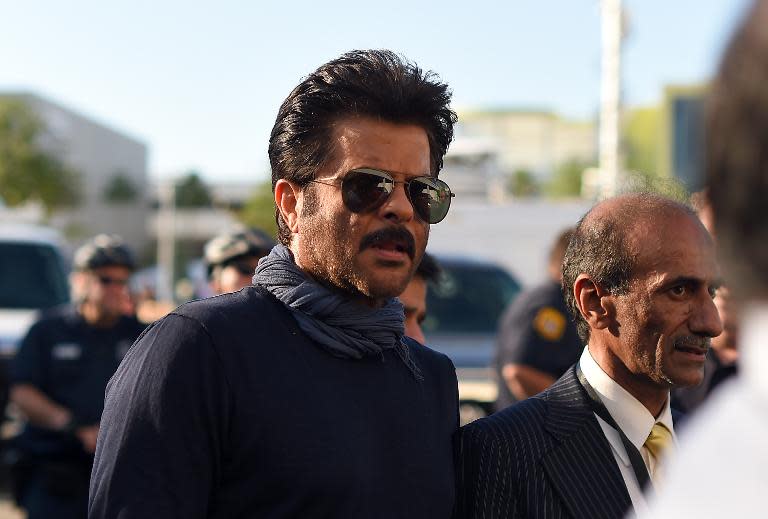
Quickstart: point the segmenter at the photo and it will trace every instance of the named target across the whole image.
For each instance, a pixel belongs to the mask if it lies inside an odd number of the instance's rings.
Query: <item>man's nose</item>
[[[715,337],[721,334],[723,330],[722,321],[714,301],[707,295],[702,296],[689,321],[689,325],[692,332],[711,337]]]
[[[409,221],[414,218],[414,209],[405,191],[406,187],[404,183],[396,182],[393,191],[380,209],[380,214],[385,218],[400,223]]]

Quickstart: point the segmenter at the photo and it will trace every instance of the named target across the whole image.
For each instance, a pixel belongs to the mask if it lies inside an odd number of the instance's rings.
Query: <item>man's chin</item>
[[[674,387],[691,387],[700,385],[703,381],[704,377],[703,367],[701,370],[693,370],[689,372],[680,373],[673,377],[670,377]]]
[[[391,276],[387,278],[381,278],[377,277],[369,280],[364,292],[367,297],[376,300],[384,300],[399,296],[405,290],[410,278],[397,276]]]

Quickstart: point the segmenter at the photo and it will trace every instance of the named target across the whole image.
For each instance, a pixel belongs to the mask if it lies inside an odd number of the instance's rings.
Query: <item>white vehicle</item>
[[[14,354],[29,327],[35,320],[39,311],[68,302],[69,298],[69,291],[66,266],[62,252],[66,249],[59,233],[52,229],[33,225],[14,223],[0,223],[0,360],[6,359]]]

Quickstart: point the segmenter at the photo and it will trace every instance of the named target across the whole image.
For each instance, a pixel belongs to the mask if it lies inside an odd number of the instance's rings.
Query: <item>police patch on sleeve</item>
[[[562,337],[566,328],[566,316],[560,311],[555,308],[549,306],[545,306],[538,311],[533,321],[533,327],[536,333],[546,340],[551,341],[559,341]]]

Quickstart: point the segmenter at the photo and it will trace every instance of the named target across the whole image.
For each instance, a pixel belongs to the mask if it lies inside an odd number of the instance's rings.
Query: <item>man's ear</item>
[[[70,284],[70,294],[72,301],[76,304],[82,304],[85,300],[90,288],[88,287],[93,281],[92,275],[90,273],[82,271],[72,271],[69,276]]]
[[[276,182],[274,194],[276,207],[278,208],[284,221],[293,235],[299,233],[298,217],[301,213],[302,203],[302,195],[301,190],[298,185],[285,179],[281,179]]]
[[[582,316],[588,324],[591,329],[606,329],[611,328],[615,320],[615,309],[614,302],[610,294],[599,286],[587,274],[580,274],[574,283],[573,289],[576,302]]]

